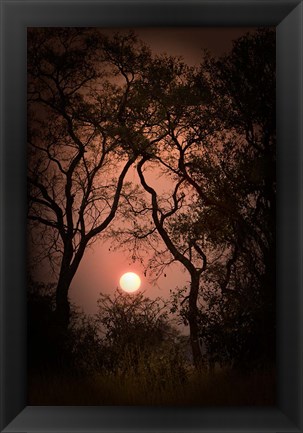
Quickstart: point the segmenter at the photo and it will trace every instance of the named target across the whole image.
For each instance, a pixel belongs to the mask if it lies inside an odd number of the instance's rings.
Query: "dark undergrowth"
[[[186,377],[181,380],[159,377],[151,380],[146,375],[138,373],[120,374],[94,374],[90,376],[82,377],[77,376],[41,373],[31,374],[29,378],[29,384],[28,405],[79,405],[83,406],[110,405],[197,406],[265,406],[275,405],[275,375],[273,371],[259,372],[246,374],[225,370],[219,370],[211,375],[189,371]]]

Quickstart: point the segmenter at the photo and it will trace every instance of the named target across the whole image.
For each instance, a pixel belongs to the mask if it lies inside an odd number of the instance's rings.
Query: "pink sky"
[[[158,280],[153,282],[144,276],[145,267],[138,262],[132,263],[126,252],[110,249],[111,242],[98,239],[91,247],[87,249],[70,288],[70,300],[84,309],[88,313],[95,313],[97,306],[97,300],[100,292],[112,294],[118,286],[121,275],[126,272],[131,271],[136,272],[142,280],[141,290],[145,290],[146,296],[153,298],[160,296],[168,300],[171,290],[188,286],[189,277],[180,264],[173,264],[165,271],[166,276],[162,275]],[[188,65],[199,65],[202,58],[203,50],[208,50],[214,55],[221,55],[229,51],[232,47],[232,41],[249,31],[254,31],[253,28],[194,28],[147,28],[131,29],[156,53],[166,53],[170,55],[181,56]],[[48,282],[54,279],[47,265],[38,267],[36,274],[36,278],[41,281]],[[128,174],[128,180],[138,184],[138,178],[134,167]],[[158,190],[165,187],[165,180],[152,179]],[[130,30],[128,29],[105,29],[105,33],[109,34],[118,30]],[[114,220],[115,227],[119,227],[119,217]]]
[[[70,300],[81,306],[88,313],[94,313],[96,309],[96,303],[99,293],[112,293],[118,286],[119,280],[122,274],[129,271],[137,272],[142,281],[141,290],[145,291],[147,296],[153,298],[159,296],[167,299],[171,289],[180,288],[188,285],[189,277],[179,264],[172,265],[166,272],[166,278],[162,275],[155,284],[148,279],[144,277],[144,267],[139,263],[132,263],[125,252],[109,250],[111,243],[107,241],[98,240],[86,252],[71,286],[70,293]],[[245,28],[162,28],[156,29],[142,28],[134,30],[144,42],[151,46],[154,52],[165,52],[172,55],[181,55],[187,63],[192,65],[200,63],[203,49],[208,49],[213,55],[219,55],[230,50],[232,46],[232,40],[253,29]],[[133,171],[129,176],[137,183],[136,176]],[[119,220],[115,219],[115,224],[119,224]],[[113,30],[106,30],[107,34]]]

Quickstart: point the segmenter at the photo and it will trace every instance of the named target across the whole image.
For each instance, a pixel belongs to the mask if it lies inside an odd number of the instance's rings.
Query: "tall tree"
[[[212,103],[211,108],[220,129],[232,132],[235,138],[225,145],[221,166],[227,180],[225,184],[232,201],[238,201],[240,206],[235,214],[231,218],[239,235],[235,239],[233,256],[228,263],[224,287],[234,287],[235,274],[241,280],[244,287],[245,275],[251,275],[251,282],[246,284],[246,293],[254,291],[257,304],[261,305],[256,314],[254,335],[258,335],[260,351],[274,359],[275,353],[275,295],[276,283],[275,279],[276,223],[276,104],[275,90],[276,86],[275,29],[262,28],[252,34],[248,34],[235,41],[231,53],[219,59],[210,59],[204,63],[204,72],[208,79]]]
[[[144,155],[137,167],[141,184],[150,197],[153,224],[173,259],[179,261],[191,274],[191,285],[189,290],[187,315],[190,323],[194,357],[201,358],[198,348],[199,327],[197,323],[199,292],[212,287],[236,305],[239,299],[247,299],[247,293],[254,292],[255,303],[263,305],[263,314],[255,313],[255,323],[260,322],[253,332],[258,332],[265,326],[269,331],[262,348],[274,343],[274,295],[275,291],[274,270],[275,244],[275,122],[275,40],[273,31],[261,29],[254,34],[247,35],[235,42],[231,53],[219,59],[206,57],[202,63],[200,71],[187,67],[177,59],[165,56],[157,58],[146,68],[141,91],[149,96],[147,109],[154,114],[154,129],[160,131],[163,135],[152,155]],[[150,173],[155,167],[170,180],[173,189],[170,195],[157,191],[150,181]],[[136,224],[132,229],[136,241],[155,235],[153,229],[140,230]],[[204,262],[203,266],[194,264],[192,250]],[[190,198],[191,206],[187,207],[181,195],[182,190]],[[158,254],[163,266],[171,262]],[[187,246],[180,244],[181,235],[188,242]],[[201,279],[202,269],[205,277]]]
[[[158,246],[162,242],[171,257],[168,262],[177,261],[187,270],[190,276],[190,285],[188,298],[189,306],[188,320],[190,328],[190,337],[194,361],[197,367],[202,365],[202,355],[199,344],[197,320],[197,303],[201,274],[205,271],[207,264],[206,256],[200,244],[201,236],[197,233],[178,235],[173,227],[185,211],[186,206],[190,207],[191,203],[184,200],[186,193],[193,194],[192,186],[184,191],[184,180],[174,173],[171,167],[178,157],[179,148],[175,149],[176,144],[180,136],[188,137],[193,131],[192,127],[186,132],[189,117],[194,110],[198,110],[205,93],[195,83],[191,83],[193,71],[184,64],[181,59],[165,55],[155,56],[145,67],[142,76],[136,87],[137,99],[145,101],[144,112],[149,124],[150,129],[145,135],[148,152],[141,148],[140,159],[137,165],[139,180],[147,196],[137,195],[130,205],[130,212],[127,216],[128,220],[133,219],[133,224],[122,232],[119,227],[119,233],[115,233],[119,241],[125,242],[129,250],[129,241],[133,241],[133,246],[147,242],[147,248],[151,248],[155,253],[150,263],[151,267],[165,267],[167,254],[159,253]],[[170,187],[166,193],[154,187],[151,178],[161,174],[164,176]],[[135,246],[133,252],[134,257],[141,255]],[[178,138],[171,135],[175,127],[178,131]],[[152,227],[149,223],[148,218],[152,219]],[[153,137],[158,137],[156,144]],[[137,216],[141,217],[138,222]]]
[[[274,299],[275,199],[274,42],[273,32],[262,30],[237,40],[230,54],[218,59],[206,57],[200,68],[188,68],[181,59],[165,55],[155,56],[131,34],[109,38],[96,31],[73,29],[35,31],[29,35],[29,218],[34,224],[39,223],[39,234],[53,261],[57,259],[58,279],[56,302],[58,316],[66,328],[69,315],[68,290],[87,246],[110,225],[119,208],[131,225],[121,235],[133,240],[133,246],[145,242],[155,251],[161,269],[173,261],[181,263],[190,274],[190,287],[182,302],[188,302],[187,318],[189,323],[194,361],[197,366],[201,364],[199,316],[198,299],[205,288],[219,289],[223,295],[242,296],[257,282],[255,293],[264,292],[263,304],[270,303],[272,311],[269,321],[273,325]],[[128,189],[125,180],[128,169],[136,162],[141,192]],[[152,179],[157,172],[171,186],[166,192],[156,186]],[[164,246],[164,254],[158,254],[160,244]],[[130,210],[121,206],[121,197]]]
[[[255,355],[274,358],[275,330],[275,200],[276,189],[275,168],[276,153],[275,108],[275,33],[273,29],[260,29],[255,33],[246,35],[235,42],[231,53],[220,58],[205,58],[198,76],[208,91],[209,98],[204,110],[204,119],[209,119],[209,127],[205,130],[205,123],[200,122],[201,110],[191,114],[192,128],[199,132],[196,139],[183,141],[177,140],[178,126],[171,130],[171,138],[179,152],[178,162],[170,166],[173,172],[192,186],[200,197],[201,215],[207,214],[202,230],[212,241],[222,248],[222,259],[216,272],[211,273],[211,282],[215,290],[219,289],[223,296],[228,296],[229,313],[233,303],[240,316],[244,317],[246,308],[238,308],[239,299],[249,304],[250,312],[246,322],[246,338],[249,342],[241,346],[246,352],[249,345],[255,348]],[[216,314],[215,308],[211,311]]]
[[[41,245],[57,273],[56,308],[58,322],[63,329],[68,326],[70,310],[68,296],[69,288],[87,247],[109,226],[116,214],[127,172],[138,156],[135,149],[136,135],[135,119],[127,127],[124,120],[128,108],[130,92],[150,55],[149,50],[138,42],[134,34],[122,35],[117,34],[111,40],[102,34],[86,29],[30,29],[28,36],[28,163],[28,217],[32,225],[32,238]]]

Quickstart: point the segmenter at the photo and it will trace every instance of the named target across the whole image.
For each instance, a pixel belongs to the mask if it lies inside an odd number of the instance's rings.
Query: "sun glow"
[[[119,282],[120,286],[125,292],[130,293],[137,291],[140,287],[141,283],[141,280],[139,276],[135,273],[131,272],[124,273],[121,277]]]

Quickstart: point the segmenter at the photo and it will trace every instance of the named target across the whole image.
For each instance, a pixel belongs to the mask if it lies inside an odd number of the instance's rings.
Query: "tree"
[[[137,245],[153,249],[155,262],[148,264],[163,271],[167,265],[177,260],[190,274],[190,285],[181,302],[186,309],[194,361],[197,367],[203,363],[199,340],[202,328],[199,300],[210,290],[227,297],[229,305],[236,305],[236,299],[243,297],[253,288],[254,298],[264,306],[263,325],[270,316],[268,323],[272,329],[274,313],[275,185],[274,173],[275,159],[274,88],[274,40],[272,31],[259,30],[236,41],[231,53],[219,59],[205,57],[200,68],[189,68],[181,59],[165,55],[155,56],[131,34],[108,37],[86,28],[35,31],[31,36],[29,55],[29,218],[34,224],[39,223],[38,233],[51,260],[58,259],[58,284],[56,290],[56,310],[63,327],[67,327],[69,314],[68,289],[86,249],[109,226],[118,212],[124,219],[125,229],[111,232],[118,243],[132,241],[134,258],[140,255]],[[135,163],[140,187],[127,184],[125,180],[128,169]],[[169,185],[165,192],[152,178],[157,173]]]
[[[70,311],[68,296],[69,288],[87,247],[109,226],[115,216],[122,193],[127,197],[127,191],[123,187],[127,172],[138,156],[135,147],[139,145],[136,134],[135,119],[127,127],[124,119],[128,110],[129,94],[150,55],[149,50],[137,41],[133,34],[117,35],[111,40],[105,36],[87,29],[62,28],[58,29],[33,29],[29,30],[28,69],[28,218],[32,224],[31,233],[32,239],[41,246],[57,274],[56,299],[56,311],[59,325],[64,329],[68,327]]]
[[[136,222],[129,228],[128,235],[133,234],[135,244],[143,240],[149,243],[159,260],[156,264],[163,268],[173,261],[179,261],[187,270],[191,277],[189,293],[181,302],[188,302],[187,317],[191,331],[192,347],[196,366],[202,361],[198,341],[201,330],[198,324],[198,298],[209,288],[228,298],[228,304],[234,305],[252,291],[255,305],[262,304],[263,314],[255,314],[255,322],[261,321],[258,333],[266,324],[269,331],[266,341],[274,342],[273,330],[274,324],[275,178],[274,174],[275,160],[274,31],[261,29],[252,35],[247,35],[235,42],[231,53],[219,59],[206,57],[199,71],[185,66],[179,59],[163,56],[155,59],[145,73],[142,91],[149,95],[148,111],[154,113],[155,129],[164,135],[152,155],[143,155],[137,166],[140,182],[149,197],[150,204],[139,207],[130,206],[135,216],[140,215],[140,223]],[[169,193],[158,192],[150,180],[149,172],[156,167],[170,181],[171,189]],[[157,241],[156,230],[172,259],[167,259],[154,246]],[[150,205],[153,228],[142,222],[142,215]]]
[[[226,179],[224,185],[231,202],[238,202],[238,210],[229,216],[235,227],[233,254],[227,263],[226,274],[223,287],[236,288],[238,282],[238,292],[242,294],[243,300],[247,296],[254,299],[252,310],[255,309],[254,336],[258,336],[258,351],[268,356],[273,360],[275,356],[275,262],[276,240],[275,226],[276,222],[276,176],[275,172],[276,160],[276,106],[275,89],[276,85],[275,42],[275,29],[260,29],[253,34],[248,34],[235,41],[231,53],[219,59],[210,59],[205,61],[204,70],[208,77],[208,86],[211,96],[212,103],[210,107],[217,121],[218,129],[231,131],[236,138],[227,141],[220,165]]]
[[[214,211],[214,203],[222,198],[216,198],[211,185],[207,185],[203,190],[189,173],[188,168],[203,154],[203,165],[199,168],[205,182],[212,176],[211,184],[215,184],[218,171],[212,166],[216,158],[213,150],[213,119],[205,108],[209,95],[197,71],[187,67],[179,59],[166,56],[155,58],[145,69],[141,86],[137,90],[148,96],[147,111],[153,113],[154,125],[154,132],[162,135],[153,153],[143,154],[137,165],[138,176],[143,189],[148,195],[147,202],[141,197],[136,199],[136,204],[130,205],[130,213],[126,218],[134,217],[133,226],[121,235],[115,233],[119,240],[128,244],[132,238],[134,246],[145,241],[155,253],[150,263],[151,267],[159,266],[163,269],[168,264],[177,261],[187,270],[190,276],[190,285],[188,294],[183,301],[187,301],[189,306],[187,318],[190,329],[190,336],[194,362],[197,367],[201,367],[203,360],[199,340],[198,309],[197,305],[202,274],[206,272],[208,265],[207,255],[212,255],[212,267],[222,255],[222,250],[228,249],[222,230],[222,223],[225,231],[230,231],[229,222]],[[150,180],[151,174],[156,172],[161,173],[172,188],[164,193],[157,191]],[[156,249],[160,238],[172,259],[166,260],[166,255]],[[152,228],[143,221],[143,216],[152,218]],[[214,229],[214,224],[210,223],[216,215],[218,228]],[[136,246],[132,256],[138,255]],[[140,215],[140,224],[136,219]]]
[[[148,119],[149,131],[144,135],[148,143],[147,151],[141,152],[137,168],[140,183],[143,188],[143,193],[139,194],[128,203],[131,212],[125,211],[125,219],[132,223],[122,234],[121,229],[113,234],[119,242],[124,242],[129,249],[129,240],[133,241],[133,258],[141,256],[136,247],[137,243],[142,247],[146,241],[147,248],[151,248],[156,253],[148,266],[152,267],[159,266],[164,267],[166,254],[158,253],[157,246],[159,239],[163,242],[173,261],[179,261],[189,273],[191,280],[189,294],[190,313],[189,318],[191,341],[195,364],[199,366],[202,362],[202,358],[198,338],[197,315],[197,301],[201,274],[206,270],[206,257],[199,243],[202,237],[196,232],[192,231],[192,235],[175,237],[172,229],[173,221],[180,217],[186,206],[190,207],[191,202],[183,199],[190,189],[184,190],[184,181],[177,176],[171,168],[172,161],[178,157],[179,148],[175,149],[180,135],[193,140],[194,129],[189,123],[190,116],[193,112],[198,110],[205,97],[204,93],[196,83],[192,84],[193,70],[185,65],[180,59],[164,55],[154,57],[145,67],[142,76],[136,87],[137,99],[145,100],[144,117]],[[165,194],[157,192],[150,182],[150,175],[162,172],[172,188]],[[174,135],[175,129],[178,130],[178,138]],[[159,137],[156,143],[153,137]],[[153,139],[153,146],[149,141]],[[140,222],[136,219],[140,216]]]
[[[161,298],[150,299],[142,292],[135,294],[122,293],[118,288],[112,296],[101,293],[98,300],[98,311],[96,315],[96,323],[98,324],[100,335],[103,335],[104,348],[108,358],[108,369],[112,371],[118,371],[123,374],[130,373],[130,371],[137,372],[139,368],[145,368],[149,370],[150,375],[155,363],[158,365],[164,355],[168,360],[173,354],[177,355],[179,335],[169,322],[166,304]],[[170,367],[175,369],[177,375],[178,365]]]
[[[203,152],[187,155],[180,153],[181,161],[178,165],[179,176],[191,184],[201,199],[201,209],[207,209],[208,218],[204,220],[203,229],[213,241],[223,248],[223,260],[205,275],[208,287],[212,287],[213,297],[207,296],[208,311],[202,306],[204,322],[200,322],[201,332],[209,347],[214,347],[208,335],[216,342],[219,334],[222,347],[229,341],[229,351],[241,364],[248,352],[259,359],[268,357],[272,362],[275,355],[275,199],[276,192],[275,165],[276,156],[275,151],[276,138],[275,123],[275,32],[271,29],[260,29],[255,33],[246,35],[234,42],[232,52],[218,59],[206,57],[201,66],[200,74],[210,96],[206,109],[212,125],[212,133],[203,139]],[[242,323],[242,344],[235,338],[228,339],[224,328],[233,329],[233,335],[240,334],[239,323]],[[194,124],[198,125],[197,118],[192,117]],[[227,314],[234,318],[233,326]],[[205,125],[200,128],[202,136]],[[220,290],[224,298],[220,300]],[[177,174],[176,164],[174,170]]]
[[[105,351],[97,330],[96,322],[93,317],[86,315],[75,306],[71,304],[70,323],[67,333],[67,337],[63,346],[59,342],[60,336],[53,327],[56,323],[55,312],[56,301],[55,296],[56,284],[48,283],[39,283],[29,280],[27,293],[28,299],[27,305],[28,339],[28,368],[31,373],[36,374],[54,373],[59,375],[64,374],[65,376],[79,373],[85,375],[94,371],[99,371],[105,366]]]

